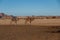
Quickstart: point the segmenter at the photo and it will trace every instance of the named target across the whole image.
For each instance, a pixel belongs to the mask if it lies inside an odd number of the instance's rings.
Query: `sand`
[[[57,29],[53,28],[58,26],[50,26],[52,27],[44,26],[38,26],[26,25],[0,25],[0,40],[60,40],[60,33],[50,33],[45,31],[50,31],[55,30]],[[60,27],[59,25],[58,27]]]
[[[60,19],[35,19],[35,20],[31,22],[31,24],[28,22],[25,24],[25,20],[23,19],[21,19],[17,21],[17,26],[18,25],[33,25],[46,26],[60,26]],[[15,25],[16,23],[12,22],[12,24],[10,19],[0,19],[0,25]]]
[[[25,20],[21,19],[18,21],[17,20],[17,24],[13,22],[9,19],[0,19],[0,40],[60,40],[60,33],[52,33],[49,31],[53,31],[60,30],[60,19],[35,19],[34,22],[33,20],[31,24],[29,24],[29,21],[26,25],[25,22]],[[13,23],[10,23],[11,22]],[[57,28],[59,29],[56,29]]]

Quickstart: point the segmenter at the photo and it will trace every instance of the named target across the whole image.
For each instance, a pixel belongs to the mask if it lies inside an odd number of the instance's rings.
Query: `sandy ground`
[[[25,24],[25,20],[21,19],[17,21],[17,25],[36,25],[45,26],[60,26],[60,19],[36,19],[33,21],[31,22],[33,23],[29,24],[29,22],[26,24]],[[12,21],[9,19],[0,19],[0,25],[11,25],[16,24],[14,22],[10,23]]]
[[[0,40],[60,40],[60,33],[50,33],[45,31],[48,31],[57,30],[53,28],[57,26],[48,27],[46,26],[37,26],[25,25],[0,25]],[[58,27],[60,27],[59,25]]]

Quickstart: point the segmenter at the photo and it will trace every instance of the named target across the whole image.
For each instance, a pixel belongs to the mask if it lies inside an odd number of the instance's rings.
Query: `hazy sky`
[[[3,12],[7,14],[16,15],[24,16],[31,15],[60,15],[60,0],[0,0],[0,12]]]

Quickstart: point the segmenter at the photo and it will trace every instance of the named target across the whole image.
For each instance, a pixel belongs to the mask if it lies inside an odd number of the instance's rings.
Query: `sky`
[[[58,15],[59,17],[60,13],[60,0],[0,0],[0,12],[2,12],[9,15],[24,16],[29,16],[33,15],[40,16],[46,16],[44,15],[49,16],[53,15],[51,16],[55,15],[53,16]]]

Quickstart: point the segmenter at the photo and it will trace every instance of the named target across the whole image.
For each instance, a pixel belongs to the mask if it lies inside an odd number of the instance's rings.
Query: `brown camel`
[[[13,22],[15,22],[17,25],[17,21],[20,19],[15,16],[12,16],[10,24]]]
[[[28,21],[31,25],[31,23],[34,19],[34,17],[30,17],[28,16],[25,20],[25,25]]]

